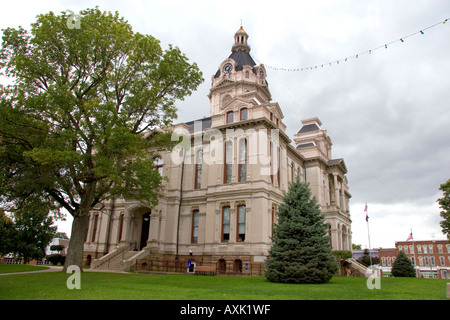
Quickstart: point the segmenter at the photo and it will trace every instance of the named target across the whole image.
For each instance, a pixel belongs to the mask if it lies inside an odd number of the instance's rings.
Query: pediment
[[[221,105],[221,110],[228,109],[237,109],[241,107],[246,106],[257,105],[257,103],[252,99],[247,99],[240,97],[235,97],[233,98],[222,106]]]
[[[273,114],[281,119],[285,118],[284,117],[283,113],[278,103],[276,102],[271,104],[268,107],[269,109]]]

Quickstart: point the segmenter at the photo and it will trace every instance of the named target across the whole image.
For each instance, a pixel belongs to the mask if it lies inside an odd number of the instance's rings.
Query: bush
[[[58,265],[58,263],[62,265],[64,265],[65,261],[65,256],[64,256],[60,254],[54,254],[46,256],[46,260],[50,261],[53,265]]]
[[[333,255],[335,256],[337,260],[345,260],[351,258],[352,258],[352,252],[348,250],[334,250],[336,251],[332,251]]]
[[[416,272],[411,262],[404,252],[400,251],[393,265],[392,270],[392,275],[395,277],[416,277]]]

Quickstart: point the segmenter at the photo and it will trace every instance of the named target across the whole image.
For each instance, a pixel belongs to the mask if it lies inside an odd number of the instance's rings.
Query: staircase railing
[[[102,257],[98,259],[95,259],[92,265],[92,269],[99,268],[107,263],[107,268],[109,268],[110,262],[114,259],[120,255],[123,259],[125,252],[131,249],[132,245],[124,245],[126,246],[121,246]]]

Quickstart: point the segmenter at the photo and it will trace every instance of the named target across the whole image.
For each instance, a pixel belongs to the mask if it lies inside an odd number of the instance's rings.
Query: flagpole
[[[413,237],[412,228],[410,228],[411,233],[411,237],[413,248],[414,264],[414,268],[416,272],[416,277],[418,277],[418,269],[416,268],[417,266],[417,262],[415,252],[414,240]]]
[[[372,262],[371,249],[370,238],[369,221],[367,205],[367,202],[365,206],[366,216],[367,227],[368,235],[369,250],[370,266],[372,266]]]

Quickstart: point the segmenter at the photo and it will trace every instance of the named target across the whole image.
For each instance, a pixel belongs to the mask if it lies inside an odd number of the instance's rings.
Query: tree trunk
[[[63,272],[66,272],[67,268],[71,265],[77,265],[82,271],[82,269],[84,242],[87,224],[89,216],[87,213],[82,213],[82,214],[75,216],[72,225],[71,237],[70,238],[69,245],[64,265]]]

